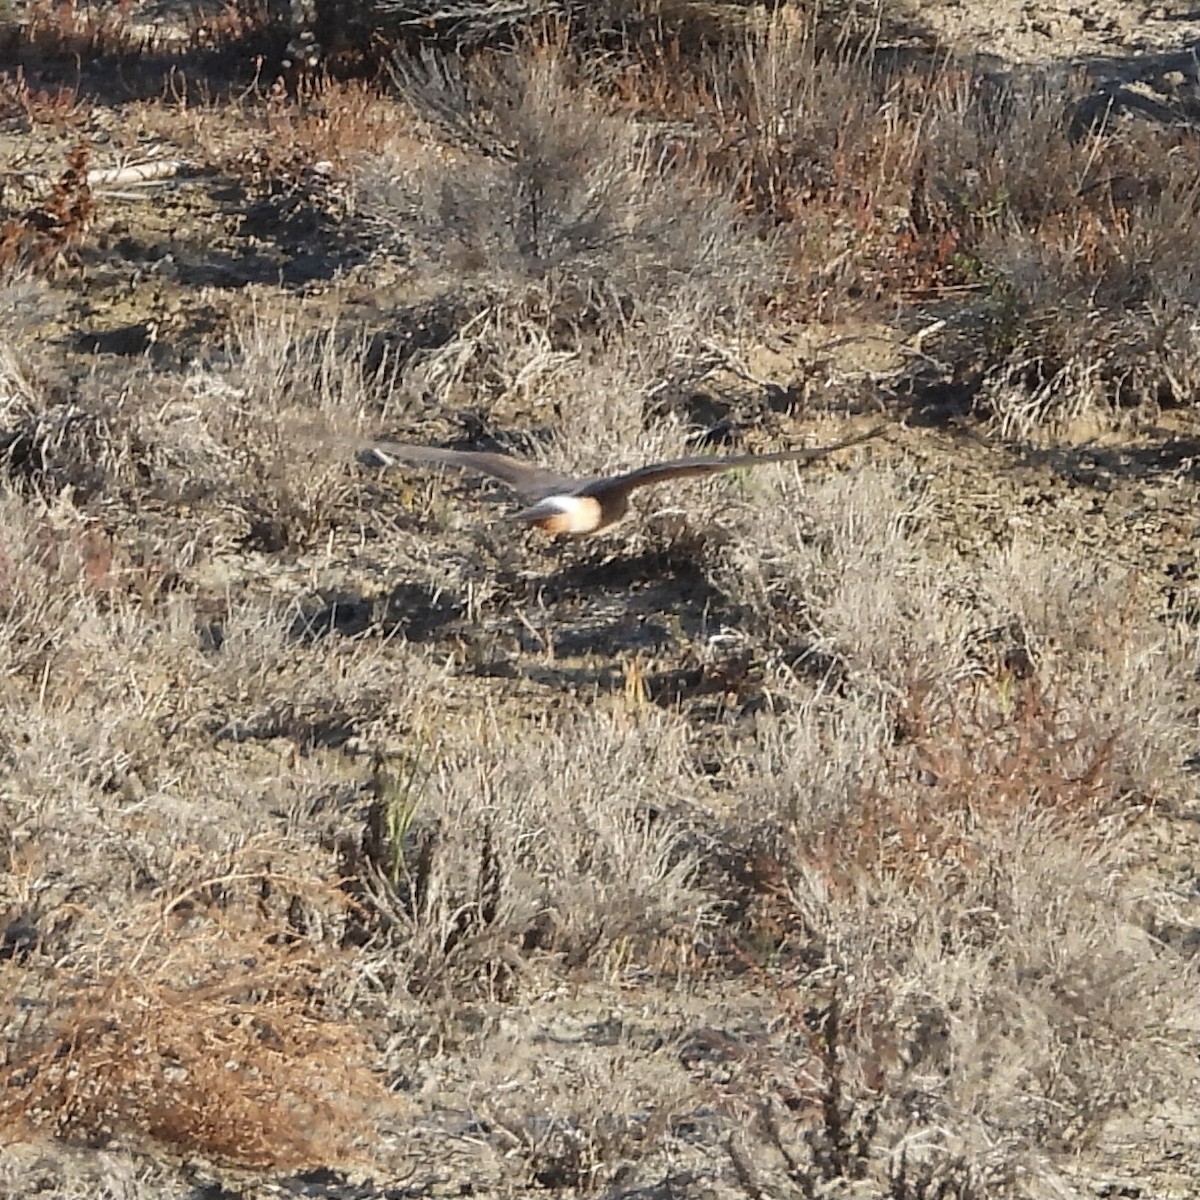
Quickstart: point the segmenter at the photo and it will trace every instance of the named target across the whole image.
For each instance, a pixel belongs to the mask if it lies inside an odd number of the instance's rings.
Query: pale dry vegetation
[[[443,272],[449,263],[458,286],[485,286],[485,292],[526,308],[556,340],[618,328],[623,322],[669,324],[684,317],[702,329],[715,318],[735,319],[753,297],[769,287],[774,267],[768,244],[757,238],[734,202],[635,121],[599,85],[598,72],[571,58],[563,45],[549,44],[523,58],[459,63],[429,56],[394,73],[396,89],[413,114],[455,144],[456,153],[407,164],[392,155],[370,158],[360,166],[358,207],[370,218],[399,225],[426,273]]]
[[[155,289],[203,292],[207,333],[158,333],[143,353],[72,356],[54,336],[14,339],[0,361],[0,1139],[0,1193],[165,1195],[230,1171],[263,1185],[383,1188],[616,1195],[660,1185],[681,1196],[986,1196],[1063,1194],[1133,1128],[1197,1086],[1193,794],[1197,694],[1194,582],[1184,549],[1162,564],[1128,531],[1196,500],[1191,468],[1113,482],[1117,517],[1093,497],[1059,514],[1070,460],[1031,452],[1082,415],[1114,431],[1122,405],[1149,422],[1191,398],[1192,261],[1170,247],[1194,225],[1194,145],[1176,131],[1085,119],[1071,85],[992,79],[954,65],[898,67],[867,42],[836,45],[787,10],[727,37],[592,40],[560,28],[475,54],[414,50],[369,79],[304,79],[130,103],[154,138],[178,137],[240,202],[229,244],[330,256],[335,266],[294,286],[218,287],[175,242],[169,271],[138,260]],[[501,522],[497,489],[472,477],[365,470],[353,447],[374,433],[514,452],[582,473],[713,447],[821,443],[941,386],[979,437],[941,445],[906,427],[812,468],[774,467],[639,495],[636,518],[600,542],[550,545]],[[40,211],[11,212],[0,315],[66,325],[143,282],[91,284],[103,238],[118,239],[68,128],[56,144],[73,159]],[[767,380],[750,367],[756,348],[802,323],[854,331],[886,318],[904,333],[945,321],[885,378],[823,359]],[[21,53],[80,54],[79,30],[41,16]],[[226,247],[210,206],[199,240]],[[65,279],[87,299],[59,317]],[[231,19],[221,38],[266,37]]]
[[[1193,686],[1194,639],[1188,631],[1147,624],[1122,573],[1081,561],[1065,562],[1018,541],[995,559],[957,572],[921,544],[926,532],[908,480],[883,477],[807,493],[818,545],[791,550],[814,657],[837,656],[800,708],[773,721],[766,769],[740,785],[746,815],[773,813],[778,841],[767,872],[773,920],[825,963],[844,1010],[861,1023],[842,1046],[860,1087],[884,1115],[895,1101],[909,1163],[990,1144],[993,1167],[1015,1166],[1014,1142],[1077,1137],[1107,1112],[1186,1087],[1187,1055],[1171,1055],[1169,1029],[1194,1018],[1190,1001],[1176,989],[1179,965],[1146,930],[1141,886],[1124,883],[1156,806],[1170,804],[1192,731],[1178,700]],[[749,540],[738,551],[769,567],[778,549]],[[1149,903],[1171,905],[1169,888]]]

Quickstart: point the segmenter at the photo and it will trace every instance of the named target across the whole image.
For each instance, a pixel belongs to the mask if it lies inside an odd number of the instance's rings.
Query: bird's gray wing
[[[418,464],[437,464],[491,476],[506,484],[522,499],[537,500],[557,491],[569,491],[578,487],[578,480],[521,461],[500,453],[477,451],[463,451],[437,447],[391,442],[373,442],[359,451],[360,460],[386,466],[396,461]]]
[[[879,436],[887,429],[887,425],[879,425],[866,432],[824,447],[797,449],[757,455],[717,456],[697,456],[653,464],[625,473],[592,482],[583,490],[583,494],[599,495],[616,492],[625,492],[673,479],[714,474],[737,469],[772,463],[814,461],[835,452]]]

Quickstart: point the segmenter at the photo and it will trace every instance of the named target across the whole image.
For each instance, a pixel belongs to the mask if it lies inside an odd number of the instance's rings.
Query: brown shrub
[[[1083,836],[1116,814],[1129,819],[1144,811],[1133,799],[1121,796],[1112,777],[1112,762],[1121,731],[1084,719],[1084,729],[1073,729],[1036,680],[1005,675],[992,687],[972,683],[961,688],[959,695],[932,701],[920,685],[901,703],[898,713],[898,751],[893,773],[919,781],[922,790],[913,793],[876,783],[866,786],[856,807],[843,820],[818,832],[800,853],[802,862],[821,872],[829,889],[854,888],[863,877],[878,873],[915,891],[939,886],[946,872],[983,870],[993,832],[982,845],[975,840],[980,827],[1000,830],[1034,821],[1046,833],[1061,837]]]
[[[95,206],[88,180],[90,149],[86,142],[80,142],[68,153],[64,171],[53,183],[50,196],[43,202],[31,208],[20,217],[7,219],[0,226],[0,272],[25,271],[54,273],[71,263],[95,216]]]
[[[158,941],[122,966],[112,966],[87,978],[45,980],[50,1012],[23,1032],[5,1064],[0,1099],[0,1128],[6,1136],[34,1132],[101,1145],[111,1140],[149,1138],[184,1153],[243,1166],[285,1170],[350,1161],[366,1110],[383,1091],[369,1069],[373,1049],[358,1029],[322,1014],[311,993],[323,967],[309,950],[288,951],[261,941],[202,939],[191,945],[184,939]],[[18,969],[7,964],[4,992],[12,998],[29,986]]]

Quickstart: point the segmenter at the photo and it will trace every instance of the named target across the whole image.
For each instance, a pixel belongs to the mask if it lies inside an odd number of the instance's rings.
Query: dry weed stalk
[[[426,152],[426,148],[414,134],[411,121],[378,84],[365,81],[305,77],[291,90],[277,80],[263,91],[257,88],[238,107],[242,120],[226,141],[225,168],[259,186],[315,187],[319,182],[330,190],[365,158],[391,153],[404,160]]]
[[[86,106],[81,100],[76,88],[61,84],[53,89],[31,86],[23,67],[18,67],[14,72],[0,75],[0,116],[22,119],[32,127],[47,125],[60,134],[86,123],[88,115]]]

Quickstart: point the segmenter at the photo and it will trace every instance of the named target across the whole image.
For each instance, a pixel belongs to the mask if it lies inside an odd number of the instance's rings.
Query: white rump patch
[[[537,508],[545,507],[565,514],[577,514],[590,511],[595,502],[587,498],[570,495],[556,495],[546,497],[538,503]]]
[[[588,533],[596,530],[600,523],[601,515],[599,503],[592,497],[561,494],[544,497],[535,504],[519,512],[514,519],[541,524],[550,531],[560,533]]]

